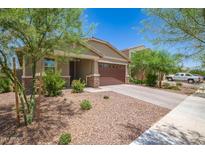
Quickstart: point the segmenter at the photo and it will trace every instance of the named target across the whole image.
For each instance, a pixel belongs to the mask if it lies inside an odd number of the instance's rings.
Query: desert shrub
[[[134,78],[130,77],[129,78],[129,83],[133,83]]]
[[[155,87],[157,83],[157,75],[153,74],[148,74],[146,78],[146,85],[153,87]]]
[[[176,86],[181,87],[182,85],[182,83],[180,82],[176,82]]]
[[[167,89],[171,86],[170,85],[169,83],[163,83],[163,88]]]
[[[0,79],[0,93],[4,93],[12,91],[11,90],[11,82],[8,78],[1,76]]]
[[[102,97],[105,99],[109,99],[109,96],[104,95],[106,96]]]
[[[65,85],[65,81],[61,78],[60,73],[58,72],[47,71],[45,76],[43,78],[45,91],[48,97],[49,96],[56,96],[61,94],[62,90]]]
[[[59,144],[62,145],[66,145],[70,143],[71,141],[71,134],[67,133],[63,133],[63,135],[62,133],[59,139]]]
[[[145,84],[145,80],[141,80],[132,78],[129,78],[129,82],[131,83],[138,84]]]
[[[173,85],[168,84],[170,83],[164,83],[163,86],[164,89],[169,89],[176,90],[180,90],[179,86]]]
[[[83,92],[86,85],[84,82],[79,79],[80,80],[73,80],[71,86],[72,88],[72,92],[75,93],[79,93]]]
[[[27,123],[30,124],[31,124],[33,120],[33,116],[30,114],[26,116],[27,118]]]
[[[81,107],[81,109],[86,110],[88,110],[92,108],[92,105],[90,101],[88,100],[83,100],[80,105]]]
[[[179,90],[181,89],[177,86],[176,86],[172,85],[174,86],[170,86],[166,89],[178,90]]]

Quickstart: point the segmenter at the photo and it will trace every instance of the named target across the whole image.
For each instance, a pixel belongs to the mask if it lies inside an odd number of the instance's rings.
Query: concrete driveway
[[[174,108],[188,96],[186,95],[185,95],[169,92],[163,90],[159,90],[154,88],[142,87],[143,86],[124,84],[120,84],[122,85],[114,85],[106,86],[102,86],[96,89],[94,88],[86,88],[86,91],[93,92],[107,91],[111,91],[119,93],[125,95],[138,99],[151,103],[156,105],[170,109],[172,109]]]

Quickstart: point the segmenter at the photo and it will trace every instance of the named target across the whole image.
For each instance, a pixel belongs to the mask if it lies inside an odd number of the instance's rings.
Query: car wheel
[[[188,83],[194,83],[194,80],[192,79],[188,79]]]

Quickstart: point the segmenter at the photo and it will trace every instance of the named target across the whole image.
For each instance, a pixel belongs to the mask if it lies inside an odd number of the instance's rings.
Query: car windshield
[[[192,76],[192,75],[187,73],[186,76]]]

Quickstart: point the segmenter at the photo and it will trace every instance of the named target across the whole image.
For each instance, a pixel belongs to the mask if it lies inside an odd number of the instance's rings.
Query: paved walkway
[[[205,91],[203,90],[199,90],[198,93],[188,97],[174,109],[164,117],[158,122],[152,126],[149,130],[145,131],[141,136],[134,141],[131,145],[146,144],[161,144],[205,144]]]
[[[112,91],[125,95],[135,98],[163,107],[170,109],[172,109],[174,108],[187,97],[187,95],[177,94],[178,93],[169,92],[152,88],[145,87],[134,85],[123,84],[119,85],[103,86],[102,86],[98,88],[86,88],[86,91],[92,92],[111,91]]]

